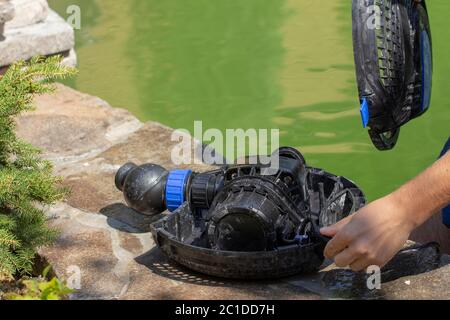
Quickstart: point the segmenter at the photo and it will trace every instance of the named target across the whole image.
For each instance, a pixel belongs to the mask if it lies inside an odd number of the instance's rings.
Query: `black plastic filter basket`
[[[276,278],[301,273],[307,273],[317,270],[323,261],[323,254],[324,244],[320,242],[301,246],[297,245],[285,246],[272,251],[242,252],[222,251],[209,248],[196,237],[201,235],[201,230],[196,230],[194,219],[186,203],[169,216],[153,225],[152,230],[155,241],[160,249],[167,254],[169,258],[188,268],[204,274],[225,278],[244,279],[261,279]]]
[[[401,126],[424,113],[428,109],[430,102],[432,74],[432,59],[431,36],[426,6],[424,0],[419,3],[412,0],[353,0],[352,8],[354,53],[363,127],[369,127],[369,135],[375,146],[381,150],[393,149],[399,136]]]
[[[222,278],[241,279],[266,279],[283,277],[301,273],[316,272],[324,261],[323,252],[326,242],[320,239],[304,244],[293,244],[279,246],[273,250],[248,252],[242,251],[227,251],[212,249],[209,243],[207,235],[207,222],[191,211],[187,201],[182,206],[164,218],[151,225],[151,229],[156,245],[171,259],[188,268],[201,273]],[[346,178],[335,176],[322,170],[314,168],[309,168],[312,183],[310,203],[316,213],[320,206],[319,191],[318,186],[323,183],[329,200],[326,213],[320,216],[320,226],[331,224],[362,207],[365,203],[364,193],[352,182]],[[344,203],[341,196],[334,198],[332,189],[347,189],[351,194],[352,201],[351,208]]]

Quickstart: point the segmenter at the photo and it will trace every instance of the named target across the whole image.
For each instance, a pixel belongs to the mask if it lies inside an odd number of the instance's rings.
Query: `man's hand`
[[[371,265],[383,266],[401,249],[408,238],[414,227],[413,223],[408,222],[408,212],[406,212],[400,207],[392,196],[388,196],[372,203],[361,209],[356,213],[352,215],[332,226],[320,229],[322,234],[329,237],[334,237],[329,242],[325,249],[325,255],[327,258],[334,259],[336,265],[340,267],[350,266],[353,271],[360,271],[365,269]]]
[[[402,247],[412,231],[441,209],[450,203],[450,152],[447,152],[443,157],[418,176],[391,194],[372,203],[361,209],[356,213],[332,226],[320,230],[324,236],[333,237],[326,246],[324,253],[326,257],[335,260],[336,265],[343,267],[349,266],[355,271],[360,271],[372,265],[384,266]]]

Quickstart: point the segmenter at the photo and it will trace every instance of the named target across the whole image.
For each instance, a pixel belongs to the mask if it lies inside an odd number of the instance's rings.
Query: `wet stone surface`
[[[77,269],[81,275],[81,288],[71,297],[75,299],[327,299],[344,298],[357,299],[448,298],[450,294],[450,259],[437,253],[434,245],[426,246],[418,250],[405,251],[383,270],[381,290],[367,290],[367,276],[336,268],[332,265],[326,266],[318,273],[268,281],[233,281],[210,277],[191,271],[169,260],[155,245],[149,230],[149,225],[161,217],[147,217],[125,206],[121,193],[114,188],[114,175],[119,166],[130,160],[137,163],[154,162],[169,168],[174,167],[170,159],[172,129],[154,122],[142,123],[125,110],[112,108],[103,100],[77,92],[59,84],[57,94],[50,96],[42,96],[37,99],[37,110],[18,119],[19,134],[45,150],[44,155],[55,163],[55,173],[65,176],[64,185],[72,189],[72,193],[64,203],[60,203],[48,209],[49,224],[61,231],[60,236],[55,245],[41,250],[41,255],[51,262],[58,276],[70,282]],[[195,165],[194,169],[200,171],[212,169],[205,165]]]
[[[441,259],[438,246],[434,244],[418,245],[410,241],[400,253],[383,268],[381,270],[381,290],[369,290],[367,283],[375,285],[373,278],[371,278],[372,273],[356,273],[346,269],[333,269],[323,273],[322,279],[323,285],[330,290],[331,297],[348,298],[355,298],[378,299],[388,298],[392,294],[391,298],[399,297],[396,292],[392,293],[389,289],[391,287],[384,284],[405,277],[410,277],[419,274],[423,274],[436,269],[441,265]]]

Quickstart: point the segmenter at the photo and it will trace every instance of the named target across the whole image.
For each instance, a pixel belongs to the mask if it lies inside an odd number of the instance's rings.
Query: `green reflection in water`
[[[286,15],[283,11],[284,0],[261,1],[257,0],[233,0],[221,1],[199,0],[186,0],[182,2],[175,0],[133,0],[131,15],[133,36],[127,40],[128,55],[134,59],[133,80],[138,92],[147,92],[139,97],[140,106],[146,106],[142,111],[146,118],[161,121],[175,127],[191,129],[194,120],[202,120],[204,128],[213,127],[223,130],[227,128],[266,128],[273,116],[275,107],[279,105],[281,98],[277,75],[282,63],[282,37],[279,30]],[[147,12],[144,20],[142,12]]]
[[[127,108],[143,120],[155,120],[173,127],[191,129],[194,120],[203,120],[205,128],[281,128],[281,144],[295,146],[302,150],[311,164],[351,178],[360,185],[371,199],[384,195],[422,170],[435,159],[450,132],[450,101],[446,92],[450,76],[450,61],[447,57],[450,50],[449,22],[450,4],[447,0],[434,0],[428,2],[432,26],[435,68],[432,106],[427,114],[407,125],[403,130],[396,150],[378,153],[372,146],[359,118],[351,39],[351,1],[331,0],[208,0],[139,0],[127,1],[105,0],[49,0],[50,4],[64,16],[67,5],[78,4],[82,10],[82,30],[77,31],[77,50],[80,66],[80,76],[68,84],[80,90],[102,97],[113,105]]]

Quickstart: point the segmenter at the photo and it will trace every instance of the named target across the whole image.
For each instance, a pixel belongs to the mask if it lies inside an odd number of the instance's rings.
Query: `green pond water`
[[[374,148],[361,124],[354,71],[351,35],[351,0],[144,0],[50,0],[50,5],[63,16],[67,18],[66,8],[74,3],[81,7],[82,21],[81,30],[76,31],[77,51],[79,59],[79,76],[67,83],[76,89],[101,97],[114,106],[126,108],[142,120],[155,120],[172,127],[192,130],[194,120],[202,120],[204,129],[250,128],[263,129],[280,128],[281,144],[297,147],[304,153],[310,164],[350,178],[360,185],[371,200],[388,193],[427,167],[437,156],[450,134],[450,34],[450,0],[428,0],[434,46],[434,82],[431,109],[424,116],[403,127],[396,150],[381,153]]]

